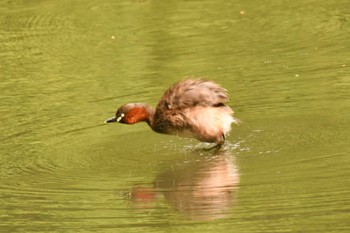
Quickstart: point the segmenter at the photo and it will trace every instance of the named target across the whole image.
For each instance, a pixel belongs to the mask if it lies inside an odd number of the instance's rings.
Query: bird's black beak
[[[106,120],[105,119],[105,123],[110,123],[117,122],[117,120],[116,116],[113,117]]]

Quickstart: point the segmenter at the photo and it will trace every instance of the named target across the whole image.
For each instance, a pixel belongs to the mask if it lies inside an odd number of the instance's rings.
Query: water
[[[233,232],[349,232],[349,186],[350,66],[350,14],[348,0],[317,1],[269,1],[143,1],[124,1],[81,1],[77,4],[70,1],[1,1],[0,6],[0,116],[1,123],[0,146],[0,232]],[[147,102],[155,105],[166,88],[178,80],[188,76],[206,77],[223,85],[230,93],[230,103],[242,124],[234,126],[223,151],[203,151],[208,145],[191,140],[156,134],[146,124],[128,125],[104,125],[103,121],[112,115],[118,106],[127,102]]]

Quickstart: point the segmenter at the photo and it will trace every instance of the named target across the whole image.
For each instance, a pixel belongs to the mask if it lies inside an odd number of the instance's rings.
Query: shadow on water
[[[183,215],[185,219],[194,220],[212,220],[226,217],[235,204],[237,190],[240,180],[238,169],[231,154],[227,151],[217,151],[205,156],[196,154],[187,159],[174,162],[169,169],[159,173],[154,179],[153,186],[146,187],[135,183],[128,195],[130,201],[134,204],[134,208],[141,209],[146,208],[152,208],[156,204],[163,201],[173,209]]]
[[[117,100],[121,98],[135,96],[144,95],[145,93],[145,91],[141,92],[135,92],[131,94],[122,95],[114,96],[103,98],[97,99],[89,102],[89,103],[93,103],[106,101],[113,100]]]
[[[101,124],[94,125],[85,127],[78,128],[70,130],[65,131],[61,133],[57,134],[57,136],[59,135],[63,135],[76,132],[83,131],[90,129],[92,129],[98,127],[104,126],[106,125],[105,123],[101,123]]]

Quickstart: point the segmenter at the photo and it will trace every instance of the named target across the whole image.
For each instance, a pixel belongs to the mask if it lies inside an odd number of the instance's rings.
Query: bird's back
[[[178,82],[170,87],[164,94],[161,99],[157,107],[160,111],[173,110],[180,110],[191,107],[200,106],[216,106],[222,104],[228,100],[228,95],[226,90],[217,84],[211,81],[200,79],[196,80],[192,79],[187,79]]]

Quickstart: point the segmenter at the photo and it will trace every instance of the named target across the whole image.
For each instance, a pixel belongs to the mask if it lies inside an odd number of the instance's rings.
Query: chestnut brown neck
[[[154,110],[150,105],[142,103],[136,103],[138,104],[134,104],[134,105],[125,116],[124,119],[125,117],[124,121],[128,124],[132,124],[144,121],[148,123],[151,127],[153,123],[154,111]]]

